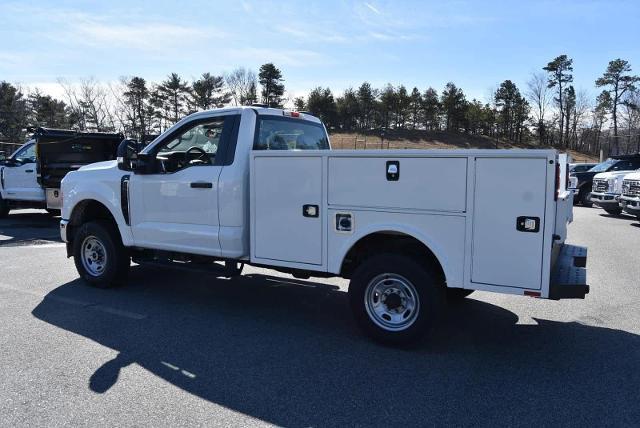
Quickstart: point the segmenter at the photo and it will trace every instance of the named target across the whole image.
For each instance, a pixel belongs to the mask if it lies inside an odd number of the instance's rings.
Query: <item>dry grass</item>
[[[404,130],[392,130],[385,133],[384,142],[377,133],[334,133],[330,134],[332,148],[337,149],[473,149],[530,149],[545,148],[533,143],[516,143],[478,135],[471,135],[445,132],[440,131]],[[568,151],[576,162],[593,162],[598,161],[596,157],[570,150]]]

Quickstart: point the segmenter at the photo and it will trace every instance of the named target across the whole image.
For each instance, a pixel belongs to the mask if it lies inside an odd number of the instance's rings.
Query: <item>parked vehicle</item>
[[[43,208],[54,214],[59,212],[61,205],[60,182],[67,172],[75,170],[85,165],[99,161],[114,159],[118,145],[124,138],[123,134],[89,133],[65,130],[38,128],[31,139],[24,144],[8,159],[0,167],[0,216],[6,216],[11,208]]]
[[[594,163],[570,163],[569,166],[569,171],[570,173],[583,172],[587,171],[598,164]]]
[[[570,189],[575,193],[574,202],[588,207],[592,206],[591,196],[590,195],[593,185],[593,177],[598,173],[614,171],[631,171],[640,168],[640,153],[633,155],[627,155],[615,156],[608,159],[585,172],[579,172],[573,173],[570,177]]]
[[[604,209],[608,214],[616,216],[622,214],[622,209],[619,203],[619,199],[622,192],[622,186],[624,177],[629,174],[629,171],[613,171],[611,172],[599,173],[594,176],[591,194],[591,201],[596,205]]]
[[[620,206],[626,213],[637,216],[640,220],[640,171],[636,171],[625,176],[622,185],[622,194],[620,197]]]
[[[556,150],[407,150],[331,151],[326,129],[317,117],[279,109],[239,107],[196,113],[180,121],[139,153],[125,140],[118,149],[118,161],[96,163],[67,174],[62,183],[64,199],[60,232],[83,280],[97,287],[108,288],[124,280],[131,262],[173,264],[200,270],[207,263],[213,271],[225,276],[240,275],[244,263],[271,268],[303,278],[339,276],[350,279],[349,298],[357,322],[369,336],[387,343],[405,343],[416,339],[432,326],[447,300],[463,299],[476,289],[549,299],[584,298],[589,289],[586,283],[586,248],[564,244],[572,214],[572,195],[565,188]]]

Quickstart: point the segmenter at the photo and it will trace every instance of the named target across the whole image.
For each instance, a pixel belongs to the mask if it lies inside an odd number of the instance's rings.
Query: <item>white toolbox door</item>
[[[544,223],[547,159],[489,158],[477,158],[476,163],[473,226],[472,266],[471,281],[475,283],[532,289],[541,289]]]
[[[256,157],[254,161],[254,258],[278,261],[322,265],[322,218],[324,214],[320,212],[322,205],[322,157],[300,157]]]

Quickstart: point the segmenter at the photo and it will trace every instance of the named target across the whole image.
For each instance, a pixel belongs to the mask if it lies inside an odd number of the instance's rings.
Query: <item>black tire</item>
[[[118,230],[108,222],[97,221],[86,223],[80,226],[73,240],[73,252],[76,268],[81,277],[90,285],[99,288],[109,288],[122,283],[126,280],[130,264],[130,255],[128,249],[123,246]],[[85,250],[83,246],[87,240],[86,250],[90,251],[92,243],[89,239],[95,239],[93,248],[100,248],[95,246],[96,241],[103,247],[95,252],[99,255],[105,252],[106,256],[102,269],[94,272],[89,271],[82,259]],[[91,257],[87,257],[86,262],[88,266],[92,266]]]
[[[615,209],[605,209],[607,208],[603,209],[610,215],[615,216],[619,216],[622,214],[622,210],[621,208]]]
[[[461,301],[468,296],[474,292],[474,290],[463,289],[459,288],[446,288],[445,292],[447,301],[452,303]]]
[[[0,218],[5,218],[8,216],[10,209],[7,204],[5,200],[0,196]]]
[[[349,287],[350,304],[356,321],[365,334],[377,341],[387,345],[407,345],[423,337],[435,324],[445,305],[443,286],[429,269],[410,257],[393,254],[379,254],[368,258],[359,265],[353,274]],[[373,306],[366,303],[368,300],[384,311],[397,311],[400,321],[408,324],[394,326],[392,322],[386,327],[381,324],[393,319],[386,313],[377,315],[368,314]],[[418,301],[413,312],[404,306],[406,300],[417,301],[409,296],[414,290]],[[410,293],[397,293],[392,297],[395,285]],[[378,306],[376,302],[394,299],[394,308],[385,302]],[[388,288],[382,293],[375,293],[376,285]],[[380,300],[384,294],[385,300]],[[410,288],[404,286],[408,283]]]
[[[592,207],[593,203],[591,202],[590,197],[591,192],[585,188],[584,187],[580,190],[579,195],[579,197],[581,205],[585,207]]]
[[[60,216],[61,214],[61,210],[53,209],[46,209],[47,213],[51,216]]]

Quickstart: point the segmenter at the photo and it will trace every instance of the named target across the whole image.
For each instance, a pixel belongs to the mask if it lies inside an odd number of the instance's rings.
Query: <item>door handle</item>
[[[33,170],[31,169],[27,170],[25,170],[25,173],[33,173]]]
[[[202,188],[204,189],[209,188],[209,189],[213,187],[213,183],[209,182],[191,182],[190,185],[191,188]]]

